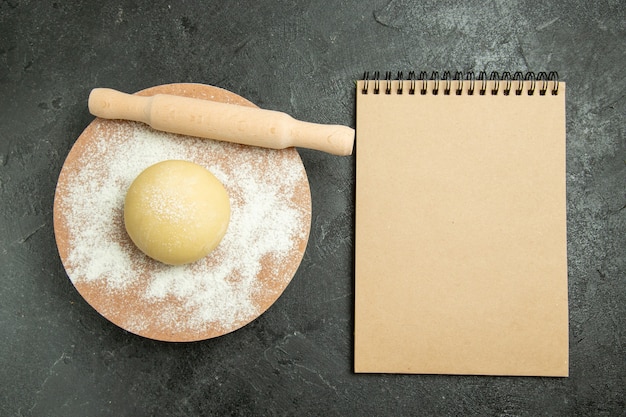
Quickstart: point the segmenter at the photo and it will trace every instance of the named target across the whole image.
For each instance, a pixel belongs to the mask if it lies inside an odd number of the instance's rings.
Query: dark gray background
[[[407,415],[626,415],[626,168],[625,121],[626,7],[622,1],[433,1],[421,2],[377,0],[357,1],[133,1],[109,2],[0,0],[0,12],[0,416],[289,415]],[[110,87],[129,92],[168,82],[200,82],[229,89],[266,108],[280,110],[307,121],[355,126],[354,82],[366,70],[558,71],[567,84],[567,155],[570,340],[570,375],[568,379],[414,375],[357,375],[352,372],[354,208],[355,158],[300,151],[310,180],[313,203],[313,219],[309,245],[298,273],[277,303],[255,322],[229,335],[199,343],[171,344],[142,339],[111,325],[82,300],[66,276],[56,250],[52,221],[52,205],[57,175],[72,144],[93,118],[87,111],[87,95],[93,87]]]

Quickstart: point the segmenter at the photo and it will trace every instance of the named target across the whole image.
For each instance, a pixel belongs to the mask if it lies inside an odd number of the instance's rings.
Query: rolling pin
[[[108,119],[123,119],[145,123],[157,130],[173,133],[275,149],[281,149],[289,147],[300,147],[323,151],[336,155],[350,155],[353,149],[355,134],[354,130],[346,126],[336,125],[316,124],[297,120],[283,112],[166,94],[158,94],[151,96],[143,96],[133,95],[106,88],[95,88],[90,93],[88,103],[90,113],[95,116]]]

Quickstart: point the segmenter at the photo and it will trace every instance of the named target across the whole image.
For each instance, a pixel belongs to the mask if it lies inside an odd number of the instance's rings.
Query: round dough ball
[[[230,205],[228,193],[218,179],[209,171],[195,163],[179,160],[168,160],[153,165],[144,170],[133,182],[127,192],[124,208],[124,220],[126,229],[130,237],[137,247],[150,257],[167,264],[176,265],[191,263],[204,257],[214,249],[225,235],[230,218]]]

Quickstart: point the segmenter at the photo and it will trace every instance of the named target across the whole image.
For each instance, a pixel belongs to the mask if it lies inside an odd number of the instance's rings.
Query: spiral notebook
[[[357,82],[356,200],[355,265],[355,372],[544,376],[568,376],[568,311],[566,226],[565,127],[565,83],[558,81],[557,73],[465,73],[410,73],[406,76],[374,73]]]

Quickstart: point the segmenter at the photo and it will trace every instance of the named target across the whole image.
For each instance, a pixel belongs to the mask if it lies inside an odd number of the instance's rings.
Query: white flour
[[[69,254],[65,263],[68,274],[75,284],[86,283],[98,285],[102,292],[113,293],[140,289],[134,302],[148,306],[157,302],[158,312],[152,308],[123,310],[128,306],[108,305],[98,307],[103,316],[125,316],[121,326],[132,332],[141,333],[152,326],[169,329],[172,333],[201,331],[209,326],[227,330],[236,323],[253,319],[260,313],[254,296],[265,289],[257,277],[269,258],[275,273],[285,263],[292,262],[298,251],[298,243],[308,237],[310,207],[299,207],[292,199],[305,174],[299,161],[281,157],[279,152],[156,132],[140,124],[116,122],[107,124],[95,133],[96,139],[80,158],[79,170],[67,180],[61,207],[69,232]],[[230,195],[231,217],[227,232],[219,246],[205,258],[193,264],[175,267],[161,264],[148,258],[129,242],[123,224],[123,206],[126,190],[138,174],[153,163],[172,159],[189,160],[205,167],[222,182]],[[288,275],[272,277],[287,284],[292,277]]]

